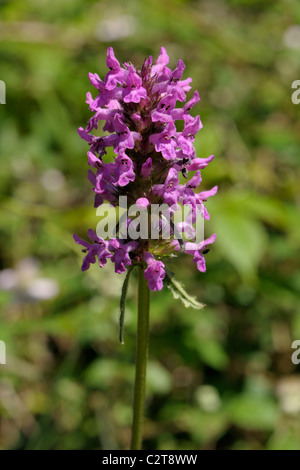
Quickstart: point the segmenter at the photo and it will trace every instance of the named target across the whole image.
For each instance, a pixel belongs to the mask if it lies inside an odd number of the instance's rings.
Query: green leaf
[[[249,278],[254,277],[259,263],[264,253],[267,243],[267,237],[264,229],[258,221],[250,217],[248,213],[243,213],[242,205],[240,211],[228,204],[228,206],[224,204],[223,209],[220,213],[215,214],[215,219],[212,225],[215,231],[219,234],[217,240],[217,245],[222,253],[223,257],[233,264],[241,275],[245,278]]]
[[[245,394],[234,397],[230,402],[227,409],[229,413],[232,423],[244,429],[253,430],[271,431],[274,427],[278,417],[279,409],[275,402],[270,397],[259,397],[247,394]]]
[[[229,359],[226,352],[222,346],[218,341],[211,339],[205,339],[201,338],[194,346],[201,358],[204,363],[217,370],[221,370],[225,369],[228,365]]]
[[[170,271],[166,269],[166,273],[165,282],[167,286],[171,291],[175,299],[180,299],[186,308],[191,307],[195,309],[201,309],[206,306],[205,305],[197,301],[195,297],[188,294],[181,283],[174,279],[173,275]]]
[[[125,314],[126,299],[130,275],[134,266],[131,266],[128,270],[123,284],[122,289],[120,301],[120,313],[119,324],[120,328],[119,333],[119,339],[121,344],[124,344],[123,337],[123,329]]]

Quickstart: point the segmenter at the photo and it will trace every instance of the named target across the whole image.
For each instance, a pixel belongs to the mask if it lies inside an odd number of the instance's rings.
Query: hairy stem
[[[138,321],[136,347],[136,367],[134,391],[133,410],[133,420],[132,431],[131,450],[141,450],[142,446],[142,439],[144,415],[145,399],[146,373],[148,353],[149,337],[149,318],[150,292],[144,277],[144,270],[143,266],[139,266],[138,283]]]

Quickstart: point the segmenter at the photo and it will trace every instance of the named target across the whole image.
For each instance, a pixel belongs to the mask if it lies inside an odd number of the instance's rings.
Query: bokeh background
[[[144,449],[300,449],[300,369],[291,362],[291,343],[300,337],[299,205],[300,157],[300,107],[291,103],[292,82],[300,78],[300,3],[296,0],[193,0],[127,0],[0,0],[0,77],[7,85],[6,104],[0,106],[0,175],[1,197],[0,224],[0,339],[6,343],[6,365],[0,365],[0,449],[125,449],[129,446],[134,368],[136,320],[136,280],[132,277],[127,304],[124,346],[118,343],[118,305],[123,276],[114,274],[111,262],[102,271],[95,266],[81,274],[82,253],[71,237],[74,232],[84,237],[89,227],[95,228],[98,220],[93,205],[93,193],[87,178],[86,144],[77,136],[77,127],[85,124],[90,115],[85,100],[85,92],[92,91],[87,72],[96,72],[103,77],[107,47],[112,45],[119,60],[141,65],[146,55],[157,56],[162,45],[166,46],[173,67],[180,57],[187,65],[185,77],[193,76],[193,87],[200,91],[201,101],[193,111],[200,114],[204,127],[195,139],[198,157],[215,154],[215,159],[203,172],[202,190],[219,184],[219,194],[206,203],[212,219],[206,225],[207,236],[216,231],[219,237],[207,256],[207,273],[198,273],[189,256],[178,257],[171,267],[189,291],[208,306],[202,311],[187,309],[166,290],[152,295],[150,348]]]

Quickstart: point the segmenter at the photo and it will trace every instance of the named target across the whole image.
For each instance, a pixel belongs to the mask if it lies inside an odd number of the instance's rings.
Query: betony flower
[[[153,159],[149,158],[142,164],[141,171],[141,176],[145,178],[148,178],[150,176],[152,168],[152,160]]]
[[[93,265],[96,261],[96,256],[99,262],[99,266],[102,267],[107,263],[107,258],[109,258],[113,255],[107,250],[108,242],[98,237],[94,231],[91,228],[88,232],[89,238],[95,243],[89,243],[84,240],[80,239],[75,233],[73,236],[76,243],[81,245],[85,248],[82,251],[87,253],[83,261],[82,268],[83,271],[87,270],[90,266],[91,262]]]
[[[124,102],[128,103],[132,102],[135,103],[139,103],[142,98],[146,98],[147,94],[146,90],[142,85],[142,80],[138,74],[135,71],[131,64],[128,70],[128,74],[126,80],[126,86],[123,91],[123,98]]]
[[[114,254],[111,258],[115,265],[115,272],[120,274],[126,271],[126,267],[132,264],[131,257],[130,259],[129,253],[134,250],[138,247],[138,243],[133,241],[125,243],[120,240],[112,239],[109,243],[109,250]]]
[[[138,208],[139,209],[143,210],[147,208],[149,205],[150,204],[148,199],[143,197],[140,198],[136,200],[136,205]]]
[[[175,150],[177,145],[176,138],[176,125],[172,122],[168,122],[162,132],[157,134],[152,134],[149,139],[149,143],[154,144],[156,152],[161,153],[163,157],[167,160],[173,160],[176,158],[176,154]]]
[[[114,174],[115,180],[114,185],[122,186],[126,186],[130,181],[134,181],[135,177],[135,175],[133,169],[133,163],[131,159],[124,153],[120,153],[115,159],[116,168],[115,169]]]
[[[202,252],[206,250],[207,245],[213,243],[216,239],[216,234],[213,234],[213,235],[199,244],[195,244],[190,242],[186,242],[185,247],[185,252],[194,256],[193,261],[193,262],[197,263],[197,267],[199,271],[204,272],[206,271],[206,267],[205,258]]]
[[[103,267],[109,258],[113,262],[117,273],[123,273],[131,266],[137,264],[145,266],[144,276],[151,290],[162,290],[165,274],[164,259],[181,251],[191,255],[199,271],[204,272],[206,268],[204,253],[207,245],[215,241],[215,234],[200,243],[196,242],[194,223],[199,214],[205,219],[209,218],[205,205],[206,200],[217,192],[217,187],[198,193],[198,188],[202,180],[201,171],[213,160],[213,155],[203,158],[196,156],[194,144],[196,134],[203,127],[199,115],[193,116],[189,112],[201,100],[197,91],[187,100],[187,94],[191,89],[191,78],[183,78],[185,64],[180,59],[173,71],[168,67],[169,59],[166,50],[162,47],[157,60],[154,64],[151,57],[147,58],[140,69],[126,63],[121,66],[110,46],[107,51],[107,66],[109,70],[103,81],[96,73],[90,73],[89,78],[92,85],[96,90],[96,97],[88,91],[86,100],[92,115],[85,128],[79,127],[78,134],[89,144],[88,163],[91,168],[87,174],[95,193],[95,208],[108,201],[113,207],[121,206],[120,197],[124,196],[143,213],[150,216],[151,206],[165,204],[170,208],[162,211],[163,217],[154,224],[160,236],[152,240],[151,223],[148,232],[148,237],[131,238],[130,231],[124,237],[118,225],[114,237],[107,241],[98,236],[92,229],[88,233],[92,243],[87,242],[74,235],[75,242],[83,246],[85,254],[81,270],[86,270],[98,260],[99,267]],[[180,206],[187,206],[190,212],[186,220],[177,224],[170,222],[169,238],[164,239],[162,235],[168,223],[167,216],[173,217],[175,209]],[[139,226],[135,215],[126,219],[126,226]],[[177,230],[188,238],[188,242],[176,236]],[[181,132],[176,125],[176,121],[180,121]],[[115,154],[111,161],[106,160],[111,154]],[[107,152],[108,147],[113,151]]]
[[[164,203],[171,205],[176,205],[178,200],[180,196],[179,185],[179,175],[175,168],[171,168],[168,173],[164,183],[156,185],[152,187],[152,193],[159,195],[163,199]]]
[[[150,253],[146,253],[144,256],[144,260],[145,260],[147,264],[147,268],[145,270],[144,274],[145,278],[148,282],[148,286],[152,291],[161,290],[163,286],[163,280],[165,276],[164,264],[161,261],[155,260],[154,256]]]

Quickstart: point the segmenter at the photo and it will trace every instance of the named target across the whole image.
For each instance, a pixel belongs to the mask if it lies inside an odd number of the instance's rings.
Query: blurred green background
[[[219,184],[219,194],[206,203],[212,219],[206,226],[207,236],[216,231],[218,238],[207,257],[207,273],[198,273],[191,257],[182,255],[171,266],[188,290],[208,306],[202,311],[186,309],[166,290],[152,295],[150,351],[144,449],[300,449],[300,369],[291,362],[291,341],[300,338],[299,204],[300,200],[300,107],[291,102],[291,83],[300,78],[300,3],[296,0],[210,0],[202,1],[166,0],[92,1],[74,0],[1,0],[0,5],[0,77],[7,85],[6,105],[0,105],[0,174],[1,196],[0,225],[0,339],[6,343],[7,365],[0,365],[0,449],[127,449],[130,441],[131,411],[134,369],[136,318],[136,280],[132,278],[128,296],[124,347],[118,343],[118,305],[123,276],[114,274],[112,262],[103,271],[94,266],[87,273],[81,273],[82,253],[71,237],[74,232],[83,237],[98,221],[93,205],[93,193],[87,178],[86,144],[77,136],[77,127],[84,125],[90,116],[85,100],[85,91],[92,91],[87,72],[96,72],[104,78],[107,47],[112,45],[119,60],[141,65],[146,55],[157,56],[162,45],[166,46],[173,68],[180,57],[187,65],[185,77],[193,76],[193,88],[199,90],[201,99],[193,113],[200,113],[204,126],[195,140],[198,157],[215,154],[215,159],[203,172],[202,190]]]

